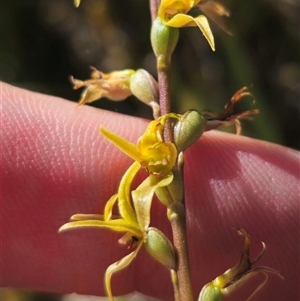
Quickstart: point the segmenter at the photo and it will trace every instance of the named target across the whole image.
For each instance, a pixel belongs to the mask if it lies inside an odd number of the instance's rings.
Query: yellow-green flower
[[[224,296],[229,294],[242,285],[249,279],[258,273],[262,273],[265,275],[265,279],[255,290],[247,300],[249,300],[264,286],[268,279],[268,272],[276,275],[283,279],[279,272],[266,266],[262,266],[252,267],[259,259],[263,254],[265,250],[265,244],[262,242],[263,249],[262,250],[255,260],[251,262],[249,258],[251,239],[249,235],[245,230],[240,228],[237,231],[238,234],[245,237],[244,245],[239,263],[234,267],[229,269],[224,273],[216,278],[211,282],[205,285],[202,289],[199,296],[198,301],[222,301]]]
[[[150,223],[150,211],[154,193],[159,188],[167,186],[173,181],[173,174],[171,170],[176,162],[177,156],[177,151],[174,144],[164,141],[163,134],[166,121],[169,118],[179,118],[180,115],[174,114],[167,114],[151,122],[145,132],[139,139],[136,145],[114,134],[102,127],[101,132],[105,137],[116,145],[125,153],[135,160],[125,173],[120,183],[117,194],[113,195],[108,201],[105,206],[103,215],[87,214],[77,214],[72,216],[70,222],[62,226],[59,231],[82,228],[104,228],[124,234],[119,242],[127,244],[137,242],[138,244],[135,250],[118,261],[110,265],[107,269],[105,275],[105,286],[110,300],[114,300],[111,287],[111,278],[114,273],[128,266],[136,256],[141,247],[144,246],[150,255],[158,261],[166,266],[171,270],[175,270],[175,254],[172,245],[162,232],[155,228],[149,227]],[[142,167],[148,170],[149,176],[140,184],[136,190],[131,191],[131,185],[137,173]],[[117,206],[119,213],[118,217],[112,216],[113,206]]]
[[[166,25],[172,27],[178,28],[185,27],[198,27],[201,31],[207,40],[212,49],[215,50],[214,38],[212,33],[207,19],[204,15],[200,15],[196,17],[193,17],[187,14],[193,7],[197,6],[200,0],[162,0],[159,7],[158,16],[162,21]]]
[[[174,252],[167,238],[157,229],[149,227],[150,221],[150,211],[152,200],[155,190],[159,187],[163,187],[168,185],[173,181],[173,176],[171,173],[160,178],[151,175],[143,181],[137,189],[131,192],[131,184],[133,179],[140,167],[139,163],[134,162],[124,175],[121,181],[118,192],[110,198],[105,207],[103,215],[87,214],[76,214],[71,217],[71,221],[60,228],[60,232],[71,229],[94,228],[105,228],[116,232],[125,233],[119,241],[124,244],[138,242],[136,249],[118,261],[110,265],[105,272],[105,286],[109,297],[113,301],[113,296],[111,286],[111,278],[114,273],[128,266],[136,256],[144,244],[149,253],[159,261],[171,269],[175,269],[175,261]],[[112,211],[115,204],[117,204],[120,216],[113,218]]]
[[[146,168],[149,173],[158,176],[162,176],[166,174],[174,167],[177,157],[177,149],[173,143],[164,141],[164,130],[167,119],[180,119],[181,115],[173,113],[169,113],[160,117],[156,120],[150,122],[144,134],[138,140],[136,145],[122,138],[102,127],[100,129],[103,136],[114,144],[131,158],[140,163],[141,167]]]

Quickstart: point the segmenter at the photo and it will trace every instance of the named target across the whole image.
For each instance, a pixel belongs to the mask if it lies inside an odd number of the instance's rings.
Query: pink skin
[[[75,213],[101,213],[105,203],[116,190],[122,174],[133,161],[99,135],[99,126],[102,125],[134,143],[147,127],[147,121],[100,110],[87,106],[75,109],[75,104],[58,98],[39,94],[2,84],[1,89],[2,115],[2,168],[1,243],[1,286],[8,286],[60,293],[78,292],[83,294],[104,295],[103,276],[106,267],[129,252],[126,247],[118,244],[119,235],[106,230],[88,230],[72,231],[58,234],[57,230]],[[266,252],[257,264],[271,267],[281,272],[285,281],[271,274],[265,288],[252,300],[298,300],[299,288],[299,152],[284,147],[248,138],[212,131],[207,133],[192,147],[185,154],[187,225],[194,293],[197,297],[202,286],[238,262],[244,239],[235,233],[233,227],[243,227],[252,237],[252,259],[261,251],[261,240],[267,244]],[[167,300],[172,300],[172,291],[167,270],[152,259],[143,249],[130,267],[113,277],[112,287],[115,294],[123,294],[135,290]],[[154,202],[152,223],[170,236],[170,228],[165,216],[165,208],[159,202]],[[264,278],[258,275],[250,286],[245,285],[232,300],[245,300],[250,290]]]

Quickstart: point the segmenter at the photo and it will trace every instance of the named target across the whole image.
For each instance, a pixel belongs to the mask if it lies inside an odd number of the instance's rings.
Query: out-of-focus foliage
[[[18,289],[4,288],[0,289],[0,300],[3,301],[109,301],[109,297],[104,297],[85,295],[80,295],[75,293],[63,295],[59,295],[51,293],[40,293],[24,290]],[[160,301],[159,299],[147,296],[138,292],[134,292],[129,294],[121,296],[115,297],[115,301]]]
[[[40,291],[39,293],[31,291],[19,289],[4,288],[0,288],[0,300],[3,301],[60,301],[62,300],[62,296],[55,294],[41,293]]]
[[[300,148],[299,117],[300,80],[299,75],[299,0],[252,0],[225,0],[221,2],[231,11],[231,16],[227,21],[234,35],[229,36],[220,30],[214,23],[210,22],[215,36],[216,52],[212,52],[204,39],[196,28],[181,29],[179,43],[174,53],[172,63],[172,101],[173,111],[181,113],[189,109],[222,111],[224,105],[239,88],[253,84],[252,92],[256,99],[255,108],[259,108],[261,113],[255,117],[254,122],[243,122],[244,135],[275,142],[295,148]],[[132,0],[84,0],[78,9],[74,8],[72,0],[13,0],[1,2],[1,80],[33,90],[59,96],[76,101],[80,98],[79,91],[73,91],[68,78],[70,74],[77,78],[88,78],[90,71],[89,67],[93,66],[104,72],[116,70],[145,68],[156,78],[155,58],[150,47],[150,17],[148,1]],[[97,102],[96,106],[123,113],[151,118],[151,109],[137,101],[133,96],[124,102],[116,103],[104,99]],[[240,110],[253,109],[250,99],[244,102]]]

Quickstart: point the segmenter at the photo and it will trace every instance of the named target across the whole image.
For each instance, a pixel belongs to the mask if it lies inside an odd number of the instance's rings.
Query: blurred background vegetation
[[[254,85],[251,90],[256,99],[255,108],[259,108],[261,113],[255,117],[255,122],[243,121],[243,133],[248,136],[285,145],[300,150],[299,119],[300,82],[299,69],[299,10],[300,2],[296,0],[242,0],[220,0],[231,12],[231,17],[226,20],[234,35],[230,36],[221,31],[214,23],[210,21],[215,37],[217,51],[213,53],[197,28],[181,29],[179,42],[172,59],[172,104],[174,112],[183,112],[192,108],[199,110],[209,109],[213,111],[220,112],[225,104],[237,90],[244,86]],[[104,72],[129,68],[135,69],[142,68],[146,69],[156,77],[155,58],[152,52],[149,39],[150,23],[149,3],[145,0],[83,0],[79,8],[75,10],[72,0],[12,0],[1,2],[0,80],[38,92],[54,95],[75,101],[79,100],[81,92],[73,90],[68,78],[72,75],[79,79],[89,79],[91,65]],[[113,102],[103,99],[92,105],[126,114],[151,118],[151,110],[132,96],[123,102]],[[61,296],[2,290],[0,294],[4,301],[41,300],[59,300]],[[254,108],[251,99],[243,101],[238,109],[240,111]]]
[[[251,98],[243,100],[237,111],[259,108],[261,113],[255,117],[255,122],[243,121],[243,135],[274,142],[300,150],[299,119],[300,80],[299,73],[299,0],[254,0],[250,1],[230,0],[220,0],[231,11],[231,17],[226,20],[234,35],[230,36],[223,32],[214,23],[210,21],[215,37],[217,50],[213,53],[197,28],[181,28],[179,44],[173,56],[172,83],[172,110],[180,113],[192,108],[200,111],[205,109],[220,112],[225,104],[237,90],[244,86],[254,85],[251,90],[257,102],[252,107]],[[1,3],[1,80],[31,90],[58,96],[76,101],[80,98],[80,91],[74,91],[68,79],[70,74],[79,79],[89,79],[91,65],[104,72],[129,68],[135,69],[144,68],[156,77],[155,59],[149,42],[150,17],[148,0],[83,0],[79,8],[75,10],[72,0],[10,0]],[[151,110],[132,96],[125,101],[116,103],[105,99],[95,102],[94,106],[127,114],[151,118]],[[200,12],[192,11],[194,15]]]

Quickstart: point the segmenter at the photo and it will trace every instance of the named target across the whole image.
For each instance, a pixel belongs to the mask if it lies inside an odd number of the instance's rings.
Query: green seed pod
[[[156,19],[153,23],[151,30],[151,42],[153,50],[156,56],[156,57],[163,56],[167,57],[171,57],[172,54],[177,44],[179,36],[179,29],[177,28],[167,26],[162,22],[160,18],[156,18]]]
[[[146,241],[144,245],[149,254],[156,260],[170,269],[175,269],[176,266],[175,253],[173,246],[169,240],[161,231],[156,228],[152,227],[149,227],[146,232]]]
[[[148,104],[153,101],[158,102],[159,96],[158,89],[158,85],[155,79],[146,70],[142,69],[138,69],[135,73],[135,74],[131,76],[130,83],[130,89],[133,95],[135,95],[138,99],[147,104]]]
[[[160,108],[158,102],[159,98],[158,85],[156,81],[152,76],[152,75],[145,70],[143,69],[138,69],[135,73],[135,74],[131,76],[130,83],[130,89],[133,95],[135,96],[141,101],[152,107],[154,117],[156,118],[159,116],[160,112]]]
[[[214,286],[212,282],[210,282],[203,287],[198,298],[198,301],[222,301],[223,299],[222,293],[219,287]]]
[[[203,133],[205,129],[206,120],[198,111],[194,110],[189,110],[183,114],[179,121],[175,124],[174,129],[174,141],[177,148],[178,152],[184,151],[185,150],[198,140]]]

